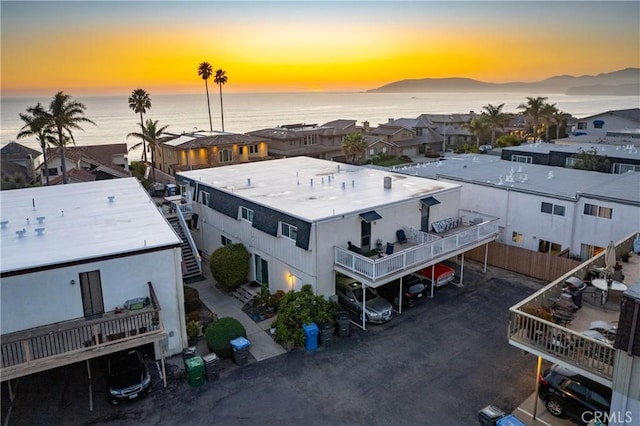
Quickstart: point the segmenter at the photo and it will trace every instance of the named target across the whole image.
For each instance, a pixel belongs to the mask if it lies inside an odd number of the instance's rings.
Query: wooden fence
[[[580,265],[580,261],[558,256],[533,251],[514,246],[499,243],[494,241],[489,243],[487,262],[490,265],[535,278],[550,282],[565,274]],[[484,262],[485,256],[485,247],[482,246],[465,253],[465,257],[479,262]]]

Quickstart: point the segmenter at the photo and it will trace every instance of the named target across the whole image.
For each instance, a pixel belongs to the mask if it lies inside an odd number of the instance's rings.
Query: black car
[[[151,392],[152,387],[150,374],[141,354],[138,350],[133,349],[126,351],[117,353],[107,356],[107,382],[110,400],[112,404],[116,404],[141,397]]]
[[[548,411],[556,417],[570,417],[586,424],[594,419],[594,414],[599,413],[596,417],[602,419],[605,413],[609,413],[612,393],[611,389],[601,384],[555,364],[539,378],[539,385],[538,396],[544,403]]]
[[[402,278],[403,283],[402,306],[405,307],[412,307],[426,300],[427,296],[427,288],[419,277],[411,274]],[[385,298],[398,308],[399,304],[399,292],[400,280],[395,280],[382,286],[377,289],[378,294]]]

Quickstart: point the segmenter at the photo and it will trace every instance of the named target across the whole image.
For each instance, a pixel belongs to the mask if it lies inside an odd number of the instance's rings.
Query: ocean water
[[[526,96],[545,96],[561,110],[579,118],[610,110],[637,108],[640,104],[640,96],[571,96],[559,94],[501,93],[380,93],[347,92],[323,93],[223,93],[225,131],[239,133],[293,123],[321,124],[338,119],[356,120],[360,126],[366,120],[373,126],[386,122],[391,118],[414,118],[423,113],[438,114],[467,113],[471,111],[480,112],[485,105],[504,105],[504,112],[518,112],[517,105],[526,102]],[[86,116],[95,122],[96,126],[88,123],[82,124],[84,131],[74,131],[74,137],[78,145],[110,144],[127,142],[130,147],[138,141],[134,138],[127,138],[127,134],[139,131],[139,116],[128,108],[128,94],[120,96],[74,96],[75,100],[82,102],[86,105]],[[210,129],[205,91],[201,94],[151,95],[152,107],[143,118],[157,120],[160,126],[168,125],[168,131],[177,133]],[[15,139],[22,125],[19,114],[39,102],[47,105],[52,97],[2,97],[0,140],[2,146]],[[211,115],[214,130],[221,130],[220,98],[217,90],[210,91]],[[32,138],[24,138],[17,141],[39,151],[38,143]],[[141,152],[132,152],[129,159],[138,160]]]

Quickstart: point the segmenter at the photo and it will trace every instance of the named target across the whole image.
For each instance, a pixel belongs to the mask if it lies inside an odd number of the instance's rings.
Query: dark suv
[[[604,414],[609,412],[612,392],[610,388],[578,374],[571,370],[554,365],[539,378],[539,387],[538,394],[549,412],[556,417],[570,417],[584,423],[590,422],[594,417],[594,413],[602,413],[597,417],[602,419]]]
[[[152,387],[150,374],[141,354],[138,350],[134,349],[117,353],[107,356],[107,381],[110,400],[112,404],[116,404],[141,397],[147,394],[151,391]]]

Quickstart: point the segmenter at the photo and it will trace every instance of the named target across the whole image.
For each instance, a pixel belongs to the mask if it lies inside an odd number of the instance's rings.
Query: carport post
[[[92,379],[90,365],[90,361],[88,358],[86,361],[88,377],[89,385],[89,410],[93,412],[93,405],[92,386]]]
[[[542,357],[538,356],[537,366],[537,370],[534,396],[535,394],[534,400],[533,413],[532,417],[535,422],[536,418],[538,402],[537,403],[538,398],[537,398],[539,387],[539,378],[541,373],[541,369]]]
[[[463,285],[464,264],[464,259],[465,253],[463,252],[461,256],[461,269],[459,285]]]
[[[160,344],[161,364],[162,369],[162,373],[164,388],[168,387],[167,386],[166,372],[165,365],[164,349],[164,345]]]
[[[435,265],[432,265],[432,269],[431,284],[431,296],[432,300],[434,298],[435,276]]]
[[[483,271],[484,272],[486,273],[487,269],[488,251],[488,243],[486,243],[485,246],[484,266]]]
[[[403,277],[401,277],[400,280],[399,290],[399,294],[398,301],[399,299],[398,307],[398,311],[400,315],[402,312],[402,305],[403,287]]]
[[[363,282],[362,287],[362,291],[363,289],[362,295],[363,299],[362,318],[362,329],[366,331],[366,286]]]

